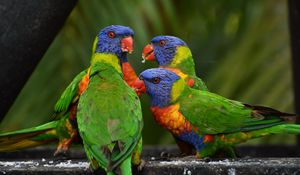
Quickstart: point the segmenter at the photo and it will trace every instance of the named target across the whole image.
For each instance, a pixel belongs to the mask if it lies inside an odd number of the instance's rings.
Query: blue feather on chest
[[[201,136],[197,133],[193,131],[189,132],[185,132],[181,134],[178,138],[183,141],[188,143],[194,146],[197,151],[201,151],[206,145],[204,143],[204,135],[203,137]]]

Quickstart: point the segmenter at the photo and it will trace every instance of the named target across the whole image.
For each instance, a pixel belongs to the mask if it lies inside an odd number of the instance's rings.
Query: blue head
[[[152,106],[164,107],[168,105],[170,101],[171,97],[171,93],[173,85],[173,83],[180,79],[178,75],[173,72],[163,68],[151,68],[153,69],[148,69],[144,71],[140,74],[140,78],[144,81],[146,88],[147,92],[150,96],[152,100]]]
[[[97,37],[98,40],[96,44],[95,52],[98,53],[108,53],[117,55],[120,59],[125,53],[125,57],[127,52],[131,53],[133,50],[133,37],[134,33],[132,29],[128,27],[119,25],[112,25],[104,28],[100,31]]]
[[[161,35],[163,36],[157,36],[152,39],[150,44],[144,47],[143,54],[143,58],[147,60],[157,60],[157,61],[160,66],[164,66],[169,65],[172,61],[176,53],[178,45],[179,46],[187,46],[187,44],[179,38],[172,36],[167,36]]]

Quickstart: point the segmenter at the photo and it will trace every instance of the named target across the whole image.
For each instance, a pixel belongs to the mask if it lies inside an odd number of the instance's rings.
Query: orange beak
[[[154,50],[152,44],[149,44],[145,46],[143,50],[142,56],[144,60],[148,60],[152,61],[156,60],[154,54]]]
[[[146,93],[146,88],[144,83],[145,82],[141,80],[137,78],[137,79],[133,85],[134,86],[132,86],[139,97],[142,95],[140,94]]]
[[[123,38],[121,41],[121,48],[122,52],[127,52],[131,54],[133,51],[133,40],[132,36],[130,36]]]

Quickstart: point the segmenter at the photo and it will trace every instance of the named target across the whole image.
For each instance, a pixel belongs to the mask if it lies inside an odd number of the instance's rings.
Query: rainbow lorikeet
[[[77,123],[76,118],[78,101],[81,95],[88,86],[91,76],[96,74],[98,66],[92,69],[92,66],[86,70],[77,75],[71,83],[66,89],[55,106],[55,121],[50,122],[40,126],[22,130],[0,134],[0,151],[12,151],[28,147],[31,147],[54,141],[61,140],[56,153],[58,153],[67,151],[72,141],[77,135]],[[121,26],[108,26],[105,30],[114,29],[124,30],[124,35],[128,33],[128,36],[123,38],[119,38],[123,36],[118,34],[115,40],[119,39],[119,44],[115,46],[119,48],[114,50],[118,51],[119,60],[126,60],[127,52],[131,53],[133,49],[133,38],[132,40],[133,31],[129,27]],[[142,145],[142,138],[140,138],[139,143],[136,147],[132,156],[132,164],[139,164]],[[100,32],[96,38],[93,45],[93,53],[97,53],[97,49],[106,46],[102,42],[103,40],[99,41]],[[126,79],[126,75],[132,75],[133,69],[128,62],[126,66],[130,68],[130,73],[124,74],[124,78]],[[116,64],[108,58],[107,61],[111,64]],[[92,58],[96,58],[93,54]],[[120,48],[122,52],[119,52]],[[123,63],[126,61],[120,61]],[[132,88],[137,88],[136,86]]]
[[[140,74],[140,78],[144,80],[147,92],[151,98],[151,111],[156,122],[173,134],[177,138],[194,146],[198,157],[202,158],[214,155],[217,151],[231,147],[237,144],[251,139],[273,134],[300,134],[300,125],[294,124],[288,124],[287,122],[295,119],[295,115],[281,112],[267,107],[249,105],[236,101],[228,99],[216,94],[207,91],[197,90],[189,87],[183,78],[171,71],[163,68],[155,68],[146,70]]]
[[[185,42],[179,38],[173,36],[169,36],[163,35],[161,36],[157,36],[152,39],[150,44],[149,44],[144,47],[142,56],[144,60],[148,60],[152,61],[156,60],[160,67],[170,70],[176,73],[183,78],[190,87],[201,90],[208,90],[206,85],[200,78],[196,76],[194,60],[191,51]]]
[[[144,60],[155,61],[160,65],[158,66],[167,69],[174,72],[185,80],[188,85],[193,88],[201,90],[209,90],[205,84],[202,79],[196,76],[194,60],[191,51],[185,42],[179,38],[174,36],[169,36],[163,35],[161,36],[156,36],[151,40],[151,44],[149,44],[144,47],[142,56]],[[194,153],[193,146],[186,143],[174,137],[176,142],[182,153],[189,155]],[[145,87],[140,91],[145,92]],[[234,150],[230,149],[230,153]]]
[[[101,30],[98,36],[98,40],[96,45],[95,52],[92,56],[90,69],[91,69],[90,79],[86,89],[79,99],[77,111],[77,120],[79,132],[82,139],[85,151],[93,169],[102,168],[110,175],[119,171],[123,174],[131,174],[131,157],[133,156],[134,150],[140,141],[143,124],[140,102],[138,97],[134,91],[124,81],[120,63],[121,59],[126,57],[127,53],[132,51],[132,45],[122,46],[123,40],[132,40],[133,32],[130,28],[122,26],[110,26]]]
[[[76,120],[77,106],[78,100],[83,91],[85,90],[87,82],[89,81],[89,75],[90,69],[86,69],[88,70],[83,71],[77,75],[65,90],[60,98],[57,102],[54,109],[53,121],[47,123],[39,126],[16,131],[8,132],[0,134],[0,151],[2,152],[13,151],[36,146],[44,144],[51,142],[55,142],[59,141],[57,149],[54,155],[61,154],[65,154],[71,145],[72,141],[77,138],[77,125]]]

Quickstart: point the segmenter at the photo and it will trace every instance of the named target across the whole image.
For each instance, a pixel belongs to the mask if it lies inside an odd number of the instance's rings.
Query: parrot
[[[191,51],[185,42],[178,37],[165,35],[155,36],[151,41],[151,44],[149,44],[144,47],[142,55],[143,61],[147,60],[152,61],[157,61],[160,67],[167,69],[174,72],[178,75],[182,77],[190,87],[201,90],[208,91],[208,89],[206,85],[202,79],[196,76],[194,60]],[[177,137],[173,136],[181,152],[186,155],[190,155],[194,153],[193,146],[181,141]],[[145,93],[146,89],[144,88],[140,88],[141,93]],[[231,153],[234,150],[230,150]]]
[[[147,60],[152,61],[156,60],[159,65],[159,67],[167,69],[172,71],[176,73],[180,76],[185,79],[186,83],[191,87],[201,90],[208,90],[207,86],[202,79],[196,76],[194,60],[191,51],[185,42],[178,37],[165,35],[164,35],[154,37],[151,41],[151,44],[146,45],[143,50],[142,57],[144,63],[146,59]]]
[[[77,126],[76,121],[77,103],[79,98],[81,94],[84,90],[84,85],[88,80],[86,74],[89,70],[84,70],[76,76],[70,84],[65,90],[62,94],[60,98],[55,105],[54,109],[53,120],[45,124],[38,126],[30,128],[14,131],[4,133],[0,133],[0,152],[9,152],[31,147],[37,146],[52,142],[58,142],[57,148],[54,154],[56,156],[61,154],[65,155],[67,151],[71,145],[72,141],[77,138]]]
[[[87,87],[91,77],[94,73],[99,71],[90,67],[78,74],[66,89],[58,101],[55,105],[54,115],[55,120],[40,126],[16,131],[4,133],[0,134],[0,151],[13,151],[29,147],[31,147],[59,140],[59,145],[55,153],[56,154],[67,151],[69,148],[72,142],[77,136],[77,120],[76,120],[78,100]],[[130,78],[125,77],[134,75],[137,77],[133,69],[127,61],[127,52],[131,53],[133,50],[133,31],[128,27],[114,25],[116,26],[108,26],[105,30],[112,30],[108,35],[114,35],[113,30],[119,30],[125,32],[128,36],[120,39],[122,33],[118,34],[115,40],[119,37],[120,42],[117,47],[120,49],[114,48],[114,51],[118,52],[118,57],[126,66],[128,71],[124,73],[124,78],[130,86]],[[138,143],[132,154],[132,163],[138,166],[141,162],[140,158],[142,147],[142,140],[141,136]],[[95,38],[92,50],[92,58],[97,58],[100,56],[94,57],[95,53],[102,47],[112,47],[112,45],[106,46],[110,43],[102,44],[99,40],[100,35]],[[115,64],[115,62],[109,58],[107,63]],[[138,78],[134,82],[142,82]],[[135,86],[134,89],[137,90],[137,86]]]
[[[92,169],[102,168],[109,174],[113,174],[118,173],[127,175],[132,174],[131,169],[131,161],[135,148],[139,146],[143,124],[140,101],[136,93],[124,80],[121,67],[121,59],[126,57],[127,53],[131,53],[133,49],[133,31],[128,27],[112,25],[105,28],[100,31],[97,38],[95,51],[91,59],[91,74],[86,88],[79,98],[77,109],[77,121],[79,133],[82,139],[84,148],[87,156],[90,161]]]
[[[230,148],[240,143],[245,142],[250,139],[276,134],[300,134],[300,125],[288,123],[295,120],[296,115],[282,112],[268,107],[251,105],[228,99],[219,95],[208,91],[198,90],[190,87],[186,84],[185,79],[179,76],[175,73],[169,70],[162,68],[153,68],[143,71],[140,75],[140,79],[144,81],[147,92],[151,99],[151,112],[156,122],[165,129],[172,133],[176,137],[182,141],[191,144],[195,148],[196,152],[195,156],[198,158],[205,158],[214,156],[219,150]]]

